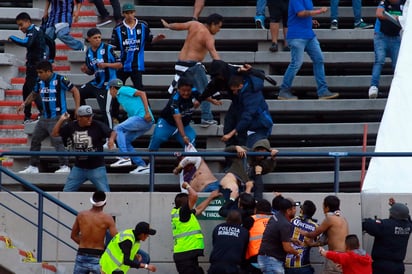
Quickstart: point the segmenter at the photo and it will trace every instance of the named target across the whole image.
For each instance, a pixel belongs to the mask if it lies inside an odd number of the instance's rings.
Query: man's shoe
[[[336,20],[332,20],[330,28],[332,29],[330,30],[337,30],[338,28],[338,21]]]
[[[290,47],[288,46],[284,46],[283,49],[283,51],[288,52],[290,52]]]
[[[96,27],[101,27],[106,25],[112,22],[112,20],[110,16],[105,16],[107,17],[102,18],[97,22]]]
[[[378,87],[374,86],[371,86],[369,89],[368,96],[369,94],[369,99],[376,99],[378,96]]]
[[[65,165],[61,165],[59,169],[54,172],[57,173],[70,173],[71,170],[69,169],[71,168]]]
[[[278,50],[278,45],[276,43],[272,43],[271,48],[270,46],[269,51],[273,52],[277,52]]]
[[[148,166],[139,166],[135,169],[134,170],[129,172],[131,174],[149,174],[150,172],[150,164],[146,165]]]
[[[365,23],[362,19],[359,23],[355,24],[354,28],[357,29],[369,29],[374,27],[374,25],[373,24],[369,24]]]
[[[23,174],[35,174],[39,173],[39,171],[38,167],[30,165],[25,169],[23,170],[18,172],[18,173]]]
[[[339,97],[339,93],[333,93],[328,90],[327,91],[323,93],[320,95],[319,95],[318,99],[323,100],[329,99],[333,99]]]
[[[261,29],[265,29],[265,16],[261,15],[262,16],[255,16],[255,22],[256,28]]]
[[[293,95],[290,91],[291,90],[283,89],[285,90],[280,90],[280,91],[277,98],[279,100],[298,100],[298,97]]]
[[[132,164],[131,160],[129,159],[131,158],[120,158],[119,160],[114,163],[110,164],[110,167],[118,167],[131,166]]]
[[[210,126],[212,125],[216,125],[217,123],[217,121],[215,120],[207,120],[201,119],[201,122],[200,126],[205,128]]]

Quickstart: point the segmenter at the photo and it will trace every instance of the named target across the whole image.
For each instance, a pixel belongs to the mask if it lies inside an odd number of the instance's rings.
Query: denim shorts
[[[259,267],[263,274],[285,274],[284,266],[284,262],[277,259],[273,257],[264,255],[258,255],[258,263]]]

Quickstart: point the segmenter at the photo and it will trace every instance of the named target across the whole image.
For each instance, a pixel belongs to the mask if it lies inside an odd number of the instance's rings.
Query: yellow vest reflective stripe
[[[140,242],[136,240],[134,236],[133,229],[127,229],[115,235],[110,242],[102,256],[100,260],[100,265],[102,269],[105,273],[111,273],[116,270],[120,270],[126,273],[130,268],[130,266],[124,265],[124,254],[120,248],[119,243],[129,239],[132,243],[132,247],[130,255],[130,260],[134,260],[136,254],[140,247]]]
[[[268,215],[258,214],[251,217],[255,220],[254,221],[253,226],[250,228],[249,233],[249,242],[248,247],[246,253],[246,259],[248,259],[253,256],[258,255],[259,250],[261,243],[263,235],[263,233],[269,220],[269,218],[273,215]]]
[[[179,217],[180,209],[173,208],[171,212],[171,219],[172,231],[174,242],[174,253],[178,253],[187,251],[200,249],[204,249],[204,245],[203,236],[200,225],[196,217],[192,213],[188,222],[180,222]]]

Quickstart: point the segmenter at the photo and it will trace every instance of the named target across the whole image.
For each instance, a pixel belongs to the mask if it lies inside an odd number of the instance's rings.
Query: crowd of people
[[[199,257],[204,256],[205,243],[210,242],[212,247],[209,257],[207,274],[292,274],[299,273],[312,274],[316,272],[311,264],[310,251],[312,247],[319,247],[319,254],[325,258],[323,273],[361,274],[375,274],[386,273],[401,274],[405,273],[404,261],[412,226],[408,207],[391,199],[388,219],[363,219],[362,230],[375,238],[371,254],[366,253],[361,247],[358,235],[349,233],[349,224],[340,208],[340,200],[336,195],[325,196],[322,204],[324,219],[320,224],[313,217],[316,211],[316,204],[309,199],[301,203],[277,193],[271,203],[263,198],[256,200],[251,194],[243,192],[235,200],[229,199],[220,207],[219,214],[225,221],[219,224],[211,231],[212,239],[207,239],[200,223],[197,218],[207,207],[211,201],[221,196],[219,190],[212,191],[209,196],[201,202],[197,204],[198,194],[189,183],[184,182],[182,186],[186,191],[177,194],[174,199],[174,207],[170,211],[173,249],[173,259],[178,274],[201,274],[205,273],[199,262]],[[155,273],[157,267],[151,263],[150,255],[139,247],[141,243],[157,233],[147,222],[140,222],[133,228],[118,231],[111,216],[102,211],[107,201],[105,192],[97,191],[89,198],[93,208],[79,212],[73,225],[71,237],[79,246],[75,262],[74,273],[127,273],[130,268],[143,268]],[[107,239],[106,230],[111,237]]]

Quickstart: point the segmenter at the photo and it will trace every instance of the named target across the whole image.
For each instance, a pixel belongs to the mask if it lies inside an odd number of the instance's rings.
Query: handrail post
[[[335,156],[335,161],[334,178],[334,192],[337,193],[339,192],[339,178],[340,162],[340,156]]]
[[[38,198],[38,222],[37,249],[37,262],[42,262],[42,254],[43,234],[43,197],[42,193],[39,193]]]
[[[150,164],[149,187],[149,192],[154,192],[154,182],[155,178],[154,176],[155,162],[155,158],[154,154],[151,154],[149,160],[150,158]]]

